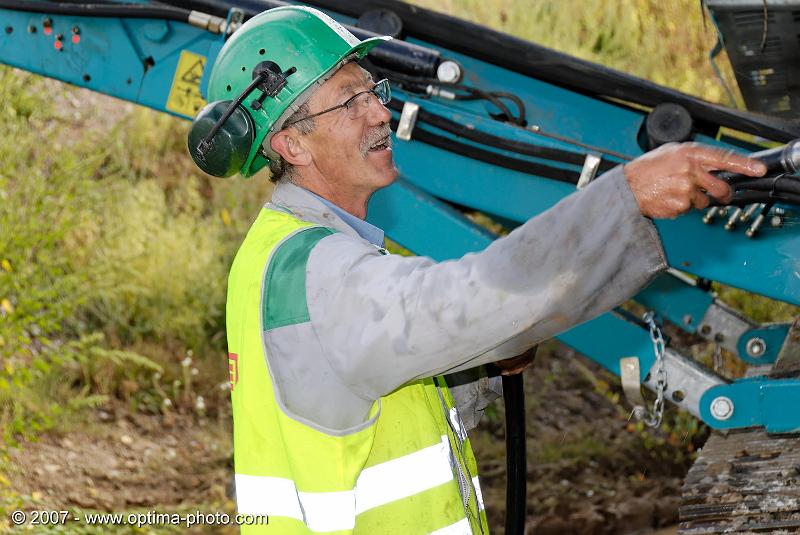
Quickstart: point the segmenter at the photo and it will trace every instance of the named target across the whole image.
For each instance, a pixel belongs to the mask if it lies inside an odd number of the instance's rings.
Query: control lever
[[[756,179],[773,178],[778,176],[796,174],[800,169],[800,139],[796,139],[782,146],[753,153],[748,156],[761,161],[767,166],[767,171],[763,177],[753,177],[737,173],[729,172],[722,172],[716,173],[716,176],[726,181],[733,186],[742,181],[750,181]]]

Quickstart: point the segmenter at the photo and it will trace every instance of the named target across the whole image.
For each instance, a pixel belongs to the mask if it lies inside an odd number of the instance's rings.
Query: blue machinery
[[[509,229],[545,210],[599,172],[637,156],[662,141],[689,139],[748,152],[762,148],[719,132],[721,126],[781,143],[800,137],[799,123],[727,109],[461,21],[408,7],[394,0],[342,1],[311,1],[347,25],[400,35],[406,39],[370,56],[374,69],[388,73],[395,89],[395,156],[402,175],[396,184],[374,195],[368,217],[394,240],[416,253],[444,261],[486,247],[496,236],[467,217],[464,211],[480,211]],[[729,382],[668,347],[663,358],[667,376],[666,397],[717,429],[764,427],[770,432],[800,431],[797,333],[790,324],[760,325],[742,317],[713,297],[711,280],[800,306],[800,226],[782,224],[796,216],[794,206],[763,195],[737,207],[719,208],[657,223],[672,269],[634,299],[641,305],[684,331],[718,344],[751,366],[748,378]],[[57,4],[26,0],[0,0],[0,62],[190,119],[203,106],[207,73],[228,34],[248,15],[279,3],[267,0],[174,2],[167,4]],[[638,400],[640,383],[655,389],[654,353],[647,325],[622,309],[604,315],[558,336],[560,340],[622,377],[627,394]],[[659,112],[678,119],[659,122]]]

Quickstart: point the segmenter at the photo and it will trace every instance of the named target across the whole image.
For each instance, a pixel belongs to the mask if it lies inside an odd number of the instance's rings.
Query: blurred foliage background
[[[535,0],[413,0],[415,4],[455,15],[577,57],[602,64],[700,97],[706,100],[730,104],[728,94],[715,76],[707,57],[717,39],[712,22],[705,17],[698,0],[659,1],[655,0]],[[742,103],[727,57],[723,51],[719,59],[720,66],[731,89],[735,91],[738,102]]]
[[[203,175],[193,165],[184,146],[189,122],[110,99],[98,101],[88,92],[5,67],[0,68],[0,123],[4,128],[0,140],[0,324],[0,431],[5,449],[33,439],[45,430],[69,430],[91,416],[87,409],[110,403],[125,403],[129,411],[153,414],[178,412],[229,421],[224,311],[227,270],[242,238],[271,189],[265,173],[251,180],[219,180]],[[727,96],[708,63],[708,53],[717,38],[696,0],[540,0],[415,0],[416,4],[448,13],[717,102],[726,102]],[[789,315],[793,310],[725,288],[726,296],[761,321]],[[719,61],[731,86],[736,86],[723,52]],[[13,489],[5,489],[6,504],[13,500]]]

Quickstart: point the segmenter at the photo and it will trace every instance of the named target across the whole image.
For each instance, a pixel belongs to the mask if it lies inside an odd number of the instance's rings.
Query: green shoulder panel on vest
[[[263,327],[265,331],[285,326],[310,321],[307,305],[306,292],[306,264],[312,249],[321,239],[334,233],[332,229],[324,227],[310,227],[294,234],[277,247],[269,261],[262,298],[263,315]]]

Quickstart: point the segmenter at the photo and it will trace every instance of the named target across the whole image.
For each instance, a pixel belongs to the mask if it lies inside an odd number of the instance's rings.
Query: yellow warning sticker
[[[194,118],[206,103],[200,92],[200,85],[207,59],[203,56],[183,49],[181,53],[166,105],[166,110],[192,118]]]

